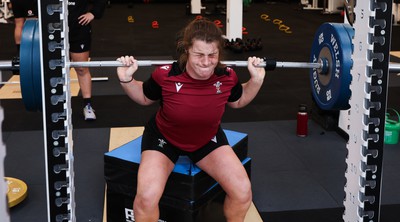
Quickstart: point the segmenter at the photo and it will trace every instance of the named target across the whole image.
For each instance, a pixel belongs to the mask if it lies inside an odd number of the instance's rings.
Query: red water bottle
[[[297,136],[304,137],[306,137],[308,134],[308,118],[307,107],[305,104],[301,104],[300,103],[299,108],[297,115]]]

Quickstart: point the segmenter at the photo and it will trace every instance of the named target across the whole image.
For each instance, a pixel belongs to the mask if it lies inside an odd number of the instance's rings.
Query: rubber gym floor
[[[263,220],[270,222],[283,222],[298,221],[317,222],[342,221],[345,177],[346,138],[337,131],[325,126],[315,119],[320,113],[312,100],[308,69],[277,69],[268,72],[264,85],[255,100],[245,108],[238,110],[227,109],[223,122],[224,128],[249,134],[249,155],[252,159],[251,174],[254,195],[253,201]],[[72,98],[74,154],[75,160],[76,216],[79,221],[103,221],[104,194],[105,184],[103,172],[103,154],[108,151],[110,128],[142,126],[158,106],[142,107],[131,102],[122,91],[117,79],[115,68],[91,68],[93,77],[109,77],[108,81],[93,83],[93,103],[98,119],[93,122],[84,122],[82,114],[82,101],[79,96]],[[122,55],[133,55],[141,59],[174,59],[176,33],[189,21],[198,16],[187,14],[187,1],[171,1],[165,4],[155,0],[147,4],[134,0],[130,8],[127,2],[111,2],[102,19],[93,21],[93,49],[91,53],[91,60],[113,60]],[[253,1],[250,6],[244,8],[243,25],[246,29],[242,39],[261,38],[263,46],[260,50],[236,53],[226,48],[224,60],[246,60],[250,55],[272,58],[282,61],[309,61],[311,46],[316,29],[325,22],[344,22],[341,14],[324,14],[317,10],[304,10],[295,0],[271,1]],[[1,104],[4,110],[4,120],[2,126],[3,139],[7,149],[4,174],[24,180],[28,186],[28,197],[21,203],[10,210],[12,222],[29,221],[46,222],[46,188],[44,164],[42,112],[26,112],[21,99],[2,99]],[[385,145],[381,203],[381,222],[393,222],[398,220],[397,213],[400,209],[400,145]],[[10,60],[17,53],[13,41],[13,24],[0,24],[0,60]],[[309,135],[303,139],[295,135],[296,115],[299,104],[307,104],[310,112]],[[387,106],[400,111],[400,77],[391,73],[389,84]],[[215,5],[207,0],[202,15],[219,22],[225,27],[225,15],[210,13]],[[394,25],[392,31],[391,51],[400,51],[400,26]],[[260,18],[264,14],[273,19],[278,19],[290,29],[290,33],[279,30],[278,26]],[[141,67],[137,78],[147,78],[153,67]],[[248,75],[244,68],[236,68],[242,81],[247,81]],[[3,71],[2,78],[4,82],[12,76],[11,72]],[[399,62],[399,58],[391,55],[390,61]],[[159,28],[151,27],[154,21],[158,22]],[[325,114],[335,116],[334,111]]]

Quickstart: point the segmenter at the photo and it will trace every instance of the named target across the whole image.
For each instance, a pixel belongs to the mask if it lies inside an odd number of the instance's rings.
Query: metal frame
[[[0,18],[0,23],[10,23],[6,20],[9,19],[12,17],[13,17],[13,12],[8,7],[8,3],[10,3],[10,0],[1,0],[0,7],[0,12],[2,15]]]
[[[38,0],[39,9],[40,49],[42,81],[42,103],[45,158],[47,194],[48,221],[56,222],[65,221],[76,221],[75,214],[75,203],[73,143],[72,136],[72,120],[71,116],[72,112],[71,106],[70,81],[69,67],[64,65],[69,63],[68,18],[68,1],[50,0]],[[59,42],[62,47],[54,50],[49,50],[48,46],[51,41]],[[54,87],[51,83],[53,78],[63,78],[65,81],[58,82]],[[61,64],[56,67],[50,67],[50,63]]]
[[[363,221],[368,222],[378,222],[380,218],[380,207],[384,137],[384,132],[389,68],[391,35],[392,0],[366,0],[358,1],[354,8],[356,19],[353,25],[355,35],[353,40],[354,50],[352,57],[354,63],[351,72],[353,78],[350,87],[352,95],[349,101],[351,108],[341,113],[342,117],[348,122],[345,128],[349,136],[349,140],[347,144],[348,153],[346,161],[347,167],[345,175],[347,182],[345,187],[346,197],[344,201],[345,211],[343,217],[345,222]]]
[[[7,196],[6,198],[8,188],[6,187],[8,186],[4,178],[5,178],[4,171],[4,161],[6,154],[6,148],[4,142],[3,144],[2,132],[2,128],[1,128],[4,118],[4,111],[2,107],[0,105],[0,167],[1,165],[0,172],[0,198],[1,196],[0,203],[0,217],[3,222],[9,222],[10,220],[10,216],[8,210],[8,205]],[[2,78],[2,74],[0,69],[0,81]]]
[[[231,39],[242,38],[243,29],[243,1],[231,0],[227,0],[226,3],[226,7],[227,11],[226,16],[226,37],[227,39]],[[201,10],[207,8],[202,5],[201,0],[191,0],[190,5],[191,14],[201,14]]]

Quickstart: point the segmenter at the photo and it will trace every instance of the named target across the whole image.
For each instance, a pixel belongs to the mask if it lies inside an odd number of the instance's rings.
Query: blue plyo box
[[[190,218],[194,216],[197,211],[212,200],[224,193],[223,190],[216,181],[192,163],[190,159],[186,156],[180,156],[167,182],[164,193],[160,201],[160,213],[168,218],[172,215],[179,214],[183,217],[185,215]],[[136,191],[137,173],[140,162],[141,154],[141,142],[142,136],[104,154],[104,159],[105,165],[104,172],[107,185],[107,200],[112,201],[112,204],[108,204],[107,208],[109,220],[113,214],[121,214],[122,209],[117,210],[116,208],[125,208],[125,212],[129,207],[125,205],[131,206]],[[248,134],[228,130],[224,130],[229,143],[245,167],[250,176],[251,159],[247,157],[248,143]],[[179,221],[180,219],[174,217],[174,221]],[[176,212],[177,209],[186,213]]]

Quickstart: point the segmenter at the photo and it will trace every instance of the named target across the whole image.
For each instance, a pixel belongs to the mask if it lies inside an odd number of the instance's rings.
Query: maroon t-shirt
[[[241,97],[242,91],[242,87],[234,70],[228,67],[224,68],[216,69],[213,75],[208,80],[196,80],[192,78],[185,72],[180,70],[178,64],[176,63],[171,65],[159,66],[152,74],[149,80],[144,83],[143,88],[144,93],[149,99],[156,100],[160,100],[161,105],[156,115],[156,122],[160,131],[170,143],[185,151],[191,152],[200,148],[211,140],[215,136],[221,121],[227,102],[232,102],[237,100]]]

